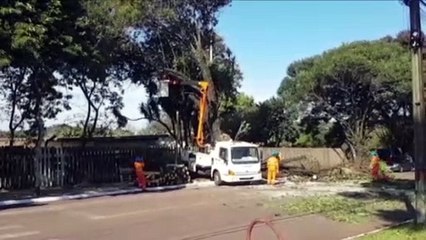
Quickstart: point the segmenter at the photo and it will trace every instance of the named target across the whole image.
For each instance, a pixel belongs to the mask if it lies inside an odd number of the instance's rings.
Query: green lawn
[[[413,226],[412,224],[407,224],[401,226],[386,230],[383,231],[378,233],[363,237],[360,238],[360,240],[425,240],[426,238],[426,227],[421,228]]]
[[[317,196],[313,197],[302,197],[279,199],[272,201],[268,206],[269,208],[273,208],[277,214],[286,214],[293,215],[309,213],[315,213],[336,221],[352,223],[359,223],[364,222],[375,215],[379,210],[385,210],[404,209],[404,205],[401,201],[377,199],[373,200],[361,200],[339,196]]]

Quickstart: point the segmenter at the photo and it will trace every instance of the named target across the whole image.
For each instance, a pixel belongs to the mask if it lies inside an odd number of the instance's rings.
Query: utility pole
[[[426,121],[425,100],[424,95],[425,85],[423,81],[422,55],[423,39],[421,28],[420,9],[420,0],[405,0],[404,3],[409,6],[410,18],[410,46],[412,50],[412,80],[413,102],[414,137],[414,149],[415,171],[415,179],[416,183],[415,187],[416,201],[416,224],[426,224],[426,198],[425,185],[426,175],[425,152],[426,144],[425,140],[426,130]]]

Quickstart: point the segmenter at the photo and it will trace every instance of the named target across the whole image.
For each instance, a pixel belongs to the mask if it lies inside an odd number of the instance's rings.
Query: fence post
[[[60,158],[60,162],[61,172],[60,170],[61,178],[60,177],[61,184],[60,182],[61,187],[64,187],[65,183],[65,175],[66,177],[65,170],[65,152],[62,146],[59,149]]]

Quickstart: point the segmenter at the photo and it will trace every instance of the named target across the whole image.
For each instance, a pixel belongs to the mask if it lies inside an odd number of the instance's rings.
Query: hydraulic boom
[[[167,83],[169,88],[178,87],[183,91],[182,86],[188,86],[195,90],[200,94],[197,97],[199,101],[198,110],[198,122],[196,134],[195,141],[198,147],[203,148],[206,146],[206,142],[205,131],[204,126],[207,118],[208,112],[208,96],[207,98],[208,93],[209,83],[206,81],[196,81],[190,80],[172,70],[167,70],[165,76],[165,80],[161,80]]]

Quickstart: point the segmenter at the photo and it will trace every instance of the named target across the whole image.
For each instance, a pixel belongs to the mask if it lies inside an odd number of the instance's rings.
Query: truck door
[[[216,157],[214,164],[216,169],[220,171],[221,173],[225,173],[224,172],[229,160],[229,152],[227,148],[219,148],[219,155],[217,159]]]

